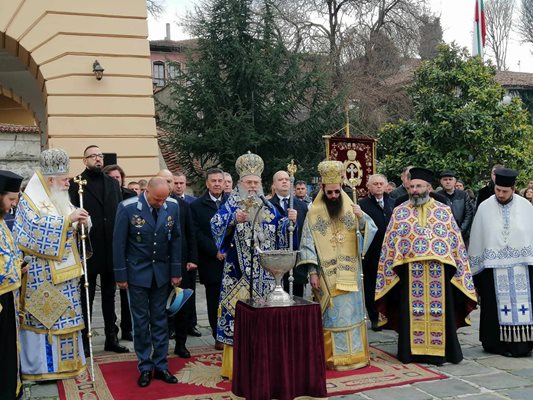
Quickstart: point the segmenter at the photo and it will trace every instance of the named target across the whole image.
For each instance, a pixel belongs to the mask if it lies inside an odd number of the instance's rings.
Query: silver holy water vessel
[[[271,273],[275,279],[275,289],[267,295],[266,300],[267,305],[272,306],[289,306],[295,302],[290,295],[283,288],[282,283],[282,279],[285,273],[289,272],[295,265],[298,251],[288,250],[267,250],[259,252],[259,262],[262,268]]]

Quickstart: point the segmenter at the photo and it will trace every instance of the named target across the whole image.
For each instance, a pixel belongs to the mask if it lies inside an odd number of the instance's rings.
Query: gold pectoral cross
[[[256,208],[260,206],[261,205],[254,196],[248,196],[247,198],[238,200],[238,203],[239,207],[244,210],[243,211],[248,213],[252,208]]]

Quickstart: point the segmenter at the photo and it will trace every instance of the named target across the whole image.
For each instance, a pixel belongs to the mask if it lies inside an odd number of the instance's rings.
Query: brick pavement
[[[412,400],[457,399],[480,400],[502,399],[533,400],[533,357],[516,359],[484,353],[478,338],[479,311],[472,313],[473,323],[471,327],[459,329],[459,336],[465,358],[463,362],[457,365],[451,364],[430,368],[450,377],[443,380],[417,383],[399,387],[371,390],[352,395],[336,396],[330,399]],[[197,296],[198,326],[203,335],[199,338],[188,337],[187,346],[213,345],[207,318],[205,294],[203,286],[198,284]],[[56,384],[45,383],[43,384],[25,384],[24,399],[41,400],[58,399]],[[395,355],[396,349],[396,334],[390,331],[375,332],[369,331],[370,344]],[[104,342],[103,323],[101,312],[99,295],[97,293],[93,325],[96,332],[93,343],[95,352],[103,351]],[[133,351],[133,342],[121,342]]]

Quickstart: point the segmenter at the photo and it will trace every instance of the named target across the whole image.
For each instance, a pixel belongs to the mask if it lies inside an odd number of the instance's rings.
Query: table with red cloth
[[[251,400],[291,400],[301,396],[320,399],[327,398],[326,383],[326,375],[321,308],[319,304],[295,297],[295,304],[290,306],[272,307],[256,304],[249,301],[237,303],[234,332],[233,373],[232,392],[236,397]]]

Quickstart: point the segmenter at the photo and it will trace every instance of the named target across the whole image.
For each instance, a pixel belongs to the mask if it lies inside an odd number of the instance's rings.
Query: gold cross
[[[84,187],[87,183],[87,181],[83,179],[82,180],[81,174],[73,179],[73,181],[79,185],[79,188],[78,193],[81,194],[83,193],[83,185]]]
[[[297,168],[296,164],[295,164],[293,159],[292,159],[290,164],[287,165],[287,170],[288,172],[291,177],[294,176],[297,170]]]
[[[244,199],[240,199],[238,202],[239,207],[244,209],[243,210],[243,211],[248,213],[250,209],[259,207],[261,205],[254,196],[248,196],[248,197]]]

